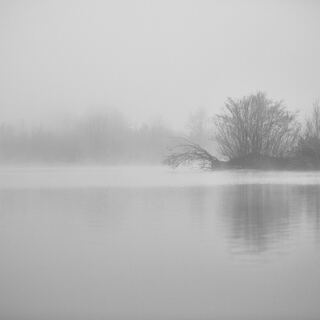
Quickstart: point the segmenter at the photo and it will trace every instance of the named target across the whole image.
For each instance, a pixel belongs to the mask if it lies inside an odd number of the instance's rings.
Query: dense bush
[[[265,94],[260,92],[238,100],[228,99],[225,105],[225,109],[223,113],[216,116],[216,138],[221,154],[230,159],[242,157],[252,154],[279,157],[287,156],[296,147],[299,137],[300,126],[296,120],[296,115],[288,111],[284,105],[280,102],[273,101],[267,98]]]
[[[215,116],[215,142],[221,155],[225,157],[228,161],[220,161],[200,145],[189,140],[188,143],[182,142],[177,145],[166,158],[165,163],[175,167],[183,164],[198,163],[200,167],[213,169],[218,168],[290,169],[320,169],[320,105],[316,102],[311,116],[307,121],[302,131],[297,119],[296,114],[289,111],[282,103],[268,99],[264,93],[259,93],[236,100],[229,98],[226,103],[224,111],[220,114]]]

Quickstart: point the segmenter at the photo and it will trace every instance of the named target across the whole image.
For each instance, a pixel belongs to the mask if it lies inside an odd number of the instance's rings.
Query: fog
[[[0,1],[0,118],[3,123],[45,125],[63,118],[85,117],[89,113],[113,108],[124,114],[130,122],[139,125],[160,118],[175,129],[183,129],[190,113],[200,107],[211,113],[218,111],[228,96],[238,97],[260,90],[266,91],[273,99],[283,99],[291,110],[308,111],[314,99],[319,97],[320,63],[320,44],[318,40],[318,31],[320,27],[320,4],[316,1],[115,1]]]
[[[200,319],[249,320],[320,319],[320,99],[320,2],[315,0],[152,0],[0,0],[0,320],[139,319]]]
[[[27,163],[38,164],[45,163],[102,163],[106,164],[125,163],[137,164],[148,163],[160,163],[164,158],[169,145],[174,145],[175,133],[160,122],[134,126],[119,112],[114,110],[109,112],[88,114],[82,117],[66,119],[52,126],[15,126],[4,123],[0,126],[0,163],[11,164]]]

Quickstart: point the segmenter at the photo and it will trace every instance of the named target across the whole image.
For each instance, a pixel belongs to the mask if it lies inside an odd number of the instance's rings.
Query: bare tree
[[[186,138],[179,138],[180,143],[171,148],[169,154],[164,161],[163,163],[175,168],[181,165],[187,164],[196,163],[203,169],[214,169],[220,166],[222,162],[212,155],[205,149],[199,145],[193,142]]]
[[[231,159],[242,157],[252,154],[257,155],[263,155],[275,157],[281,157],[286,156],[296,147],[299,136],[300,127],[296,120],[296,114],[289,112],[281,101],[277,102],[268,99],[264,93],[258,92],[257,94],[248,96],[238,100],[228,98],[225,107],[225,113],[216,116],[216,138],[221,154]]]

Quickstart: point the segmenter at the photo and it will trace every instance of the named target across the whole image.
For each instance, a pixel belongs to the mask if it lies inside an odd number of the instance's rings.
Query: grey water
[[[315,172],[268,172],[250,171],[200,172],[196,170],[174,170],[158,167],[74,167],[28,168],[0,168],[0,319],[320,319],[320,174]]]

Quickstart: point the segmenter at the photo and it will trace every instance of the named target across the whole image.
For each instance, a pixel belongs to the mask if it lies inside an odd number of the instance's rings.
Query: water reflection
[[[318,266],[320,262],[319,250],[314,245],[319,238],[320,204],[320,186],[312,185],[237,185],[135,188],[0,189],[0,250],[2,261],[0,265],[0,317],[18,319],[28,315],[33,319],[42,319],[44,315],[61,314],[61,319],[96,318],[147,319],[157,315],[163,318],[214,318],[247,319],[248,309],[254,320],[262,314],[268,316],[319,315],[317,298],[320,294]],[[275,264],[264,264],[261,258],[274,252],[287,254],[272,258]],[[249,256],[250,265],[235,264],[234,260],[244,256]],[[251,257],[257,258],[258,263],[252,263]],[[299,271],[295,265],[299,260]],[[275,300],[282,303],[274,304]]]
[[[223,192],[223,207],[220,213],[226,224],[230,234],[232,248],[234,253],[244,253],[257,254],[272,250],[280,252],[290,249],[290,245],[294,245],[293,241],[298,232],[305,232],[307,237],[319,237],[320,203],[320,187],[316,185],[307,186],[295,185],[239,185],[228,189]]]
[[[200,227],[203,233],[208,232],[219,232],[230,245],[233,253],[259,254],[271,250],[282,250],[284,245],[288,246],[298,229],[306,226],[308,233],[313,232],[313,236],[319,236],[320,228],[320,186],[314,185],[248,185],[204,187],[170,188],[98,188],[23,190],[0,190],[0,225],[4,226],[8,221],[16,218],[16,223],[23,221],[28,217],[38,223],[45,220],[49,223],[63,223],[69,225],[86,225],[91,229],[114,232],[124,225],[129,226],[134,224],[150,228],[180,227],[188,228],[189,232]]]
[[[293,209],[294,204],[292,200],[294,195],[291,193],[287,186],[261,185],[240,185],[224,189],[222,193],[223,201],[223,206],[220,213],[227,223],[235,251],[251,253],[260,253],[274,246],[286,237],[290,236],[289,232],[293,225],[297,223],[299,212]]]
[[[296,186],[296,202],[300,203],[301,210],[305,215],[310,230],[313,230],[313,233],[318,244],[320,244],[320,186],[310,186],[307,185],[303,186]]]

